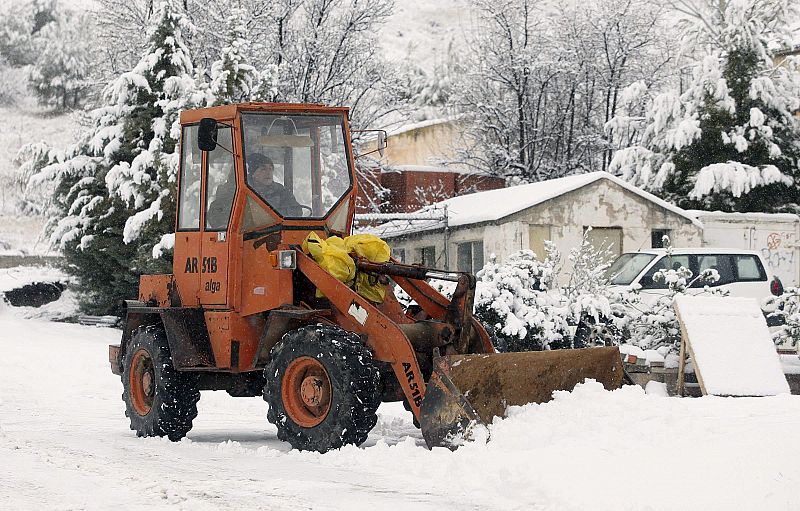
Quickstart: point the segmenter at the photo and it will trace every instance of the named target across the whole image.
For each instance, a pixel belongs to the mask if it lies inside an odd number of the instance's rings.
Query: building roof
[[[698,227],[703,226],[697,219],[682,209],[606,172],[594,172],[534,183],[475,193],[448,199],[426,207],[422,211],[443,215],[446,207],[449,228],[496,221],[600,180],[608,180],[641,197],[688,220]],[[396,220],[368,229],[374,234],[385,237],[392,237],[421,232],[444,229],[444,218],[432,220]]]
[[[685,210],[688,214],[702,222],[705,220],[714,220],[750,222],[755,221],[793,222],[798,222],[798,215],[791,213],[774,213],[752,212],[743,213],[737,212],[705,211],[699,210]]]

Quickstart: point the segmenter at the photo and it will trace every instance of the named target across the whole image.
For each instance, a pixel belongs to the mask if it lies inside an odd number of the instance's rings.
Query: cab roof
[[[349,107],[333,107],[317,104],[279,103],[249,102],[186,110],[180,112],[180,124],[189,124],[199,122],[202,118],[227,119],[232,119],[241,111],[268,113],[272,112],[279,113],[306,113],[343,115],[348,116]]]

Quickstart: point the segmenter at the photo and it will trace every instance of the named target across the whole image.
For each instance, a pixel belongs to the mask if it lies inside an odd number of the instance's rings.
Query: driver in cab
[[[274,165],[271,159],[261,154],[253,154],[248,159],[247,165],[248,177],[248,182],[253,190],[272,207],[283,216],[302,216],[302,208],[291,192],[282,185],[273,180]]]

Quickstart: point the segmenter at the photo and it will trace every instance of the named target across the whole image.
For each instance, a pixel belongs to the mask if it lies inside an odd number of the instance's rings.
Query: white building
[[[685,211],[605,172],[594,172],[547,181],[460,196],[438,203],[430,208],[432,215],[442,215],[446,210],[446,218],[427,220],[396,220],[369,230],[389,241],[397,258],[409,263],[418,263],[453,270],[478,271],[492,253],[502,260],[519,249],[531,249],[540,257],[544,258],[544,240],[552,240],[565,258],[570,249],[579,245],[585,231],[591,226],[590,239],[610,243],[615,253],[659,246],[663,235],[669,235],[674,246],[695,247],[702,245],[702,225],[696,218]]]

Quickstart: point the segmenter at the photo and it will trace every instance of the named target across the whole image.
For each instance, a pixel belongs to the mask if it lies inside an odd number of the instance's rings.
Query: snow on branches
[[[796,9],[782,0],[755,0],[719,1],[704,0],[700,2],[674,2],[684,6],[683,12],[689,16],[682,23],[688,35],[705,54],[692,66],[692,77],[683,93],[667,90],[646,102],[647,89],[638,84],[630,87],[622,96],[630,97],[623,113],[606,124],[606,134],[620,147],[610,165],[610,171],[683,207],[699,209],[710,208],[731,211],[774,210],[796,210],[799,202],[794,185],[800,171],[798,167],[800,123],[794,114],[800,106],[800,74],[796,63],[790,59],[775,63],[767,46],[786,32],[788,14]]]

